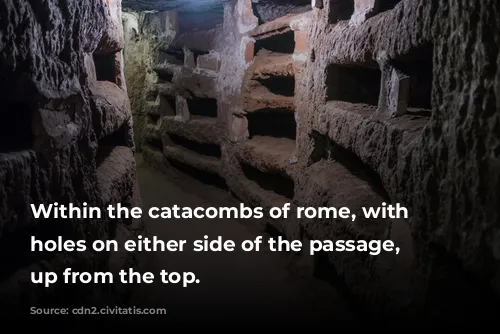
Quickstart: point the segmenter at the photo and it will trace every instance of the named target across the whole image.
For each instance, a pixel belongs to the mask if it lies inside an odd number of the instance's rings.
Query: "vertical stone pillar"
[[[304,15],[290,22],[290,27],[294,32],[294,36],[295,46],[293,58],[296,60],[306,61],[308,59],[309,49],[309,41],[308,37],[307,28],[310,24],[310,20],[309,16]]]
[[[259,25],[259,20],[254,14],[252,6],[252,0],[238,0],[236,7],[237,22],[239,31],[241,34],[245,34]]]
[[[176,114],[175,119],[176,121],[185,122],[189,121],[190,117],[189,107],[185,98],[181,96],[176,96]]]
[[[378,110],[374,118],[381,119],[388,119],[406,114],[407,112],[410,90],[410,77],[389,63],[382,66],[382,78],[381,97]]]
[[[251,38],[246,37],[242,39],[241,44],[241,48],[245,64],[247,65],[253,62],[255,49],[255,40]]]
[[[230,136],[230,140],[233,142],[240,142],[244,141],[249,138],[248,123],[248,121],[246,117],[242,115],[233,113],[231,121]]]
[[[118,86],[124,90],[127,91],[126,81],[125,77],[124,66],[124,55],[123,51],[120,51],[115,54],[115,69],[116,77],[115,81]]]
[[[194,69],[196,66],[196,64],[193,52],[186,48],[184,48],[184,66],[190,69]]]
[[[388,108],[392,117],[399,116],[403,115],[407,113],[408,104],[410,88],[410,77],[399,70],[393,67],[387,75],[390,75],[390,85],[389,87],[390,91],[388,97]]]
[[[307,32],[303,31],[295,31],[295,37],[294,35],[295,41],[295,48],[294,53],[296,54],[303,53],[307,53],[308,51],[308,45]]]

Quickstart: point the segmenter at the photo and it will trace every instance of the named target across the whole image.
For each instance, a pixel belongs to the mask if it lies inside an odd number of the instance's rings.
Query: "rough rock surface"
[[[154,90],[158,89],[154,84],[158,78],[157,74],[153,72],[153,68],[157,63],[158,55],[160,47],[167,48],[173,42],[173,36],[172,29],[175,29],[175,18],[170,18],[171,14],[159,14],[137,13],[130,11],[123,13],[123,22],[126,46],[124,52],[124,58],[126,63],[125,70],[125,74],[127,82],[128,92],[131,102],[131,106],[134,117],[134,131],[137,151],[142,151],[142,144],[144,140],[144,133],[148,120],[148,104],[158,104]],[[173,22],[169,25],[162,25],[161,22]]]
[[[216,29],[209,51],[221,61],[217,71],[200,71],[184,53],[195,56],[196,45],[184,44],[187,51],[153,56],[161,63],[175,65],[177,69],[167,78],[173,87],[163,94],[172,102],[180,94],[187,104],[172,105],[178,117],[162,117],[153,120],[156,131],[145,152],[145,160],[166,172],[172,167],[171,160],[177,159],[195,169],[208,170],[202,147],[169,141],[169,132],[201,143],[220,145],[219,172],[232,192],[248,204],[267,208],[291,202],[299,206],[349,206],[356,213],[364,206],[398,202],[409,209],[409,219],[377,219],[348,222],[331,219],[300,219],[274,220],[265,222],[290,239],[392,239],[403,248],[400,256],[384,255],[376,258],[356,253],[331,253],[315,257],[311,269],[316,275],[337,284],[342,281],[353,302],[379,315],[444,317],[450,319],[464,319],[477,316],[487,318],[496,312],[500,293],[498,235],[500,217],[499,118],[499,71],[500,7],[498,1],[457,0],[452,2],[424,1],[322,1],[323,5],[303,13],[300,6],[292,8],[282,2],[250,1],[239,0],[224,5],[224,24]],[[201,97],[217,99],[217,117],[209,121],[210,127],[198,126],[192,114],[201,112],[187,102]],[[271,21],[256,16],[260,5]],[[266,11],[264,7],[289,9]],[[161,97],[154,96],[160,109]]]
[[[2,263],[0,278],[0,309],[3,316],[25,314],[28,307],[46,305],[50,301],[62,307],[76,300],[96,306],[123,303],[125,295],[95,285],[75,286],[56,284],[49,288],[31,283],[30,273],[51,271],[60,273],[68,266],[74,270],[103,271],[128,265],[134,260],[129,255],[118,259],[107,254],[30,252],[30,235],[42,240],[62,238],[88,241],[118,237],[124,231],[132,235],[142,228],[141,222],[113,221],[106,219],[34,219],[29,205],[58,203],[80,205],[85,202],[89,205],[101,207],[108,203],[122,202],[139,205],[133,191],[136,187],[133,137],[129,102],[124,90],[112,82],[96,81],[104,75],[100,69],[96,71],[93,56],[99,45],[99,53],[109,52],[110,66],[104,69],[105,74],[121,71],[114,60],[123,43],[118,16],[121,10],[119,1],[88,0],[46,1],[5,0],[0,2],[0,106],[0,182],[3,186],[0,190],[0,256]],[[113,162],[107,154],[109,149],[128,150],[128,155]],[[103,169],[102,160],[109,166]],[[103,179],[111,180],[104,184]]]

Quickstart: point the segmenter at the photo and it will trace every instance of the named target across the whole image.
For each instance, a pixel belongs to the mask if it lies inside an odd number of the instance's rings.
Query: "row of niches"
[[[239,161],[242,175],[247,181],[252,183],[255,191],[261,194],[265,193],[283,201],[288,201],[293,200],[295,192],[295,185],[294,181],[286,171],[289,167],[290,163],[290,159],[296,148],[297,125],[294,111],[287,109],[273,108],[269,108],[246,113],[246,117],[248,133],[248,139],[238,144],[237,152],[238,151],[237,157]],[[265,161],[264,165],[261,163]]]
[[[194,96],[186,97],[178,95],[174,95],[176,90],[172,82],[164,82],[165,77],[163,71],[158,71],[158,79],[154,87],[147,92],[145,98],[146,104],[152,106],[147,113],[150,119],[149,124],[156,124],[161,117],[173,117],[178,116],[179,120],[186,121],[193,117],[201,117],[216,118],[218,107],[216,98]]]
[[[205,97],[173,95],[162,92],[150,92],[157,95],[154,100],[154,107],[148,115],[148,123],[154,126],[145,139],[144,146],[160,155],[172,169],[187,174],[203,182],[225,187],[225,182],[221,178],[218,172],[220,159],[222,154],[218,140],[217,122],[218,106],[217,99]]]
[[[243,108],[246,112],[246,126],[248,138],[239,144],[237,156],[242,177],[250,187],[249,191],[257,196],[270,196],[279,201],[292,201],[295,196],[295,183],[292,177],[286,172],[291,158],[296,149],[297,124],[295,117],[295,92],[296,80],[292,54],[296,51],[295,32],[289,28],[287,21],[279,22],[284,16],[270,17],[264,21],[277,23],[261,27],[258,34],[252,36],[256,41],[250,46],[254,49],[247,53],[253,60],[247,71],[242,91],[243,97]]]
[[[367,116],[375,114],[380,119],[387,119],[399,116],[407,115],[430,116],[432,109],[433,61],[433,45],[425,45],[404,55],[391,60],[381,68],[378,63],[374,62],[359,64],[330,64],[327,69],[326,83],[327,87],[326,100],[344,103],[346,109],[362,113]]]

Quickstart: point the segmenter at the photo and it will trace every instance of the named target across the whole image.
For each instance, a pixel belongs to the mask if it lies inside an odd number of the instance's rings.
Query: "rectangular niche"
[[[94,61],[95,65],[97,80],[100,81],[108,81],[117,84],[117,76],[118,76],[116,60],[116,55],[113,53],[107,53],[105,54],[93,54]]]
[[[157,124],[159,119],[160,119],[160,115],[158,114],[152,113],[148,113],[148,123],[151,124],[155,125]]]
[[[265,87],[272,93],[278,95],[284,96],[291,97],[295,95],[295,76],[269,76],[269,78],[263,79],[255,79]]]
[[[150,102],[155,102],[157,98],[158,94],[158,91],[156,90],[151,90],[147,92],[145,99],[145,101]]]
[[[358,104],[364,104],[377,107],[378,104],[381,86],[381,72],[376,62],[372,64],[354,65],[348,65],[332,64],[327,67],[327,101],[340,101]]]
[[[433,45],[426,45],[421,47],[413,49],[408,53],[394,59],[391,64],[395,69],[399,71],[404,75],[408,77],[409,85],[407,96],[407,107],[409,112],[413,112],[430,113],[432,108],[431,103],[433,80]]]
[[[224,178],[223,179],[220,175],[204,171],[184,163],[171,159],[167,158],[167,160],[171,166],[175,168],[179,172],[192,178],[204,184],[216,187],[224,190],[228,190],[228,187]]]
[[[206,143],[199,143],[185,138],[174,134],[170,134],[169,137],[173,144],[177,145],[194,152],[198,154],[211,157],[220,158],[221,154],[220,146],[216,144]]]
[[[313,151],[310,157],[310,165],[325,160],[333,160],[337,162],[347,169],[350,173],[370,185],[373,191],[390,203],[390,198],[386,191],[380,176],[371,167],[367,165],[354,153],[344,148],[336,143],[329,137],[319,133],[314,130],[310,136],[313,142]]]
[[[287,54],[293,54],[295,49],[295,38],[294,31],[290,30],[290,31],[283,33],[274,35],[269,37],[256,40],[254,48],[254,56],[258,54],[259,51],[263,49],[267,50],[271,52]]]
[[[329,23],[335,24],[340,21],[349,20],[354,13],[355,7],[355,3],[354,5],[355,0],[333,0],[330,1],[328,17]]]
[[[209,52],[207,51],[196,50],[192,49],[194,50],[190,50],[193,54],[194,63],[197,64],[198,62],[198,57],[209,54]]]
[[[184,65],[184,51],[181,49],[167,49],[169,50],[165,50],[159,54],[159,63],[167,63],[177,65]]]
[[[250,138],[257,136],[265,136],[279,138],[287,138],[292,140],[296,140],[296,124],[294,112],[284,109],[264,109],[246,114],[248,122],[248,127]]]
[[[156,71],[158,78],[157,83],[161,84],[162,83],[171,83],[173,79],[174,75],[173,71],[172,71],[169,69],[157,69]]]
[[[218,109],[217,100],[212,98],[191,98],[186,100],[190,115],[194,116],[211,117],[217,117],[217,113]]]
[[[398,4],[403,0],[379,0],[376,2],[377,6],[377,12],[381,13],[382,12],[389,10],[391,10]]]
[[[0,109],[0,153],[9,153],[31,149],[33,147],[34,137],[32,126],[33,118],[33,110],[28,103],[16,103],[4,101],[0,102],[2,106]]]
[[[260,188],[265,190],[274,192],[278,195],[285,197],[291,200],[294,198],[294,182],[291,178],[275,173],[269,173],[263,172],[252,166],[244,163],[242,163],[241,166],[243,172],[246,178],[258,184]]]
[[[176,98],[172,96],[170,96],[160,95],[159,113],[161,117],[168,116],[175,116],[176,114]]]
[[[102,161],[106,158],[115,147],[120,146],[128,146],[129,136],[129,125],[130,124],[126,123],[117,130],[117,131],[104,137],[98,141],[98,147],[96,160],[98,167]]]
[[[146,146],[155,151],[163,153],[163,143],[161,139],[161,138],[150,136],[152,137],[148,137],[145,141]]]

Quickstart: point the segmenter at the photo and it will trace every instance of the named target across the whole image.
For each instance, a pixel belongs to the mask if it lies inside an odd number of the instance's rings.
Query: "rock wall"
[[[61,272],[68,266],[74,271],[116,271],[134,265],[134,258],[125,253],[30,252],[32,235],[39,240],[56,240],[59,236],[64,239],[79,240],[114,239],[121,241],[132,237],[142,229],[141,221],[97,219],[34,219],[29,205],[60,203],[104,207],[110,204],[140,205],[135,174],[134,143],[130,105],[124,81],[121,50],[124,44],[121,21],[121,0],[56,1],[50,0],[36,3],[26,0],[5,0],[0,3],[0,65],[0,182],[3,186],[0,190],[0,255],[2,268],[0,276],[0,308],[3,316],[25,314],[30,307],[46,305],[75,305],[108,306],[125,300],[127,292],[118,286],[76,285],[55,284],[49,288],[31,283],[31,272]]]
[[[161,57],[161,49],[165,49],[172,41],[178,24],[177,23],[175,11],[168,12],[152,13],[134,12],[129,10],[123,13],[123,22],[125,37],[125,41],[124,58],[126,63],[125,72],[132,110],[134,117],[134,131],[136,147],[137,151],[141,152],[148,120],[148,109],[157,97],[153,94],[149,94],[157,79],[157,75],[153,70],[154,62]]]
[[[499,108],[498,104],[500,28],[494,23],[500,16],[500,7],[496,1],[455,1],[451,3],[409,0],[351,1],[314,1],[306,13],[297,7],[270,21],[259,19],[251,1],[240,0],[225,4],[224,23],[213,29],[195,32],[177,32],[175,41],[155,56],[153,69],[158,80],[145,94],[153,101],[145,112],[150,118],[144,129],[143,151],[147,162],[166,172],[179,168],[199,178],[225,187],[247,204],[268,208],[290,202],[295,206],[349,206],[359,217],[355,222],[301,219],[271,220],[264,222],[265,227],[290,239],[391,239],[403,249],[399,255],[364,256],[357,253],[337,253],[319,254],[313,258],[299,254],[290,255],[296,266],[345,290],[353,304],[375,316],[446,317],[457,320],[479,316],[487,318],[498,310],[499,278],[498,226],[499,218]],[[379,206],[382,202],[405,205],[411,214],[407,220],[360,220],[362,206]]]

